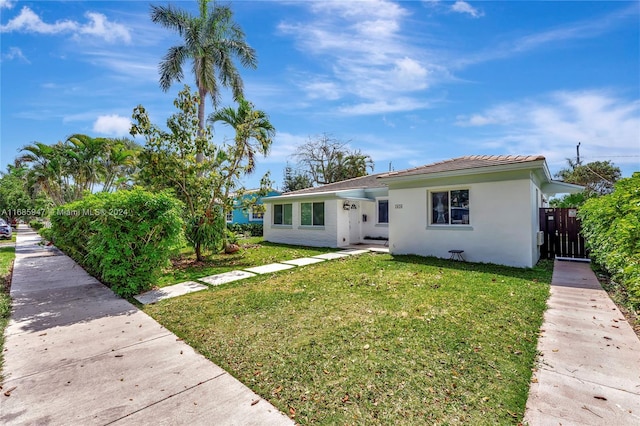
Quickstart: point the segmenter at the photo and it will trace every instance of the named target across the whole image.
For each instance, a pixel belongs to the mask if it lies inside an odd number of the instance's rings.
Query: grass
[[[11,301],[9,293],[9,288],[13,263],[15,256],[15,247],[0,247],[0,370],[3,364],[4,342],[4,332],[9,320],[11,309]]]
[[[12,233],[12,235],[10,239],[0,239],[0,243],[15,243],[16,241],[17,231],[14,229]]]
[[[301,424],[516,424],[522,419],[536,353],[536,343],[551,279],[552,265],[549,261],[531,270],[455,262],[412,256],[393,256],[385,254],[366,254],[253,278],[147,306],[143,309],[195,348]]]
[[[239,252],[232,254],[214,254],[207,256],[205,262],[197,262],[192,248],[185,248],[177,258],[173,259],[171,267],[166,269],[156,284],[161,287],[185,281],[194,280],[207,276],[250,267],[258,266],[275,262],[316,255],[332,251],[334,249],[293,246],[264,242],[261,236],[252,238],[242,239],[237,243],[243,248]]]

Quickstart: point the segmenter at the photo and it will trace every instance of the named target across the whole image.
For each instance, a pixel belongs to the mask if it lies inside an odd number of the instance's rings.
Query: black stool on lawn
[[[463,256],[464,250],[460,250],[456,249],[457,250],[449,250],[450,256],[449,260],[454,260],[463,261],[464,263],[465,260]]]

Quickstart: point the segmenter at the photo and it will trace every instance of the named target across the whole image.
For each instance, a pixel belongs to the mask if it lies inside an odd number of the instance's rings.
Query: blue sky
[[[566,165],[566,157],[575,158],[578,141],[583,161],[611,160],[622,169],[625,177],[640,169],[640,1],[574,1],[544,2],[510,1],[269,1],[230,2],[249,44],[258,51],[258,69],[242,71],[246,97],[269,115],[277,131],[270,157],[260,159],[256,175],[246,179],[246,187],[257,187],[261,175],[269,170],[277,186],[282,184],[284,167],[297,146],[325,132],[374,158],[376,172],[402,169],[469,154],[545,154],[552,173]],[[166,94],[159,88],[157,65],[168,48],[181,42],[176,35],[149,21],[149,4],[166,5],[168,1],[0,1],[0,52],[1,92],[0,169],[5,170],[23,146],[34,141],[55,143],[74,133],[112,137],[128,135],[129,121],[134,106],[145,105],[155,123],[162,124],[174,111],[172,101],[183,85],[177,82]],[[196,1],[172,1],[176,5],[197,14]],[[215,127],[216,142],[232,136],[227,129]],[[233,105],[227,93],[221,105]],[[187,69],[184,82],[194,86]]]

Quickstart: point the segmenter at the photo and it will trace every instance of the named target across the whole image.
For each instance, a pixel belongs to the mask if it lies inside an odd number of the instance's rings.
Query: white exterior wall
[[[350,238],[349,217],[350,211],[344,210],[343,206],[344,200],[336,200],[336,220],[337,218],[336,227],[336,231],[335,244],[331,247],[339,247],[346,246],[350,244]]]
[[[532,267],[537,259],[537,247],[532,222],[532,210],[536,208],[532,201],[535,196],[535,189],[529,179],[455,185],[444,185],[404,189],[389,188],[390,239],[389,243],[390,251],[395,254],[414,254],[447,258],[451,249],[464,250],[465,260],[472,262],[483,262],[522,267]],[[470,225],[460,225],[438,226],[429,224],[428,191],[452,190],[469,189]]]
[[[537,242],[537,235],[540,229],[540,218],[539,209],[543,207],[544,202],[542,201],[543,197],[542,192],[532,179],[530,183],[531,211],[530,230],[532,236],[531,247],[531,256],[532,266],[536,264],[540,258],[540,247]]]
[[[342,205],[340,200],[333,199],[329,200],[310,199],[306,200],[265,202],[264,227],[263,235],[265,240],[271,242],[304,246],[323,247],[337,247],[338,211],[338,207],[342,212]],[[325,202],[325,225],[321,227],[309,226],[301,226],[301,202]],[[273,225],[273,204],[292,204],[292,225]]]
[[[367,215],[367,221],[362,223],[362,237],[371,237],[373,238],[380,237],[389,238],[389,224],[382,224],[378,223],[377,200],[382,199],[388,199],[388,197],[377,197],[375,202],[362,203],[364,206],[363,213]]]

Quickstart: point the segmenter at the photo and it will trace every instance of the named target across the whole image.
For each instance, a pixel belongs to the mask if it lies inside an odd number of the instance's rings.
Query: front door
[[[349,212],[349,244],[359,244],[361,241],[361,218],[360,203],[352,201],[351,204],[351,208]]]

